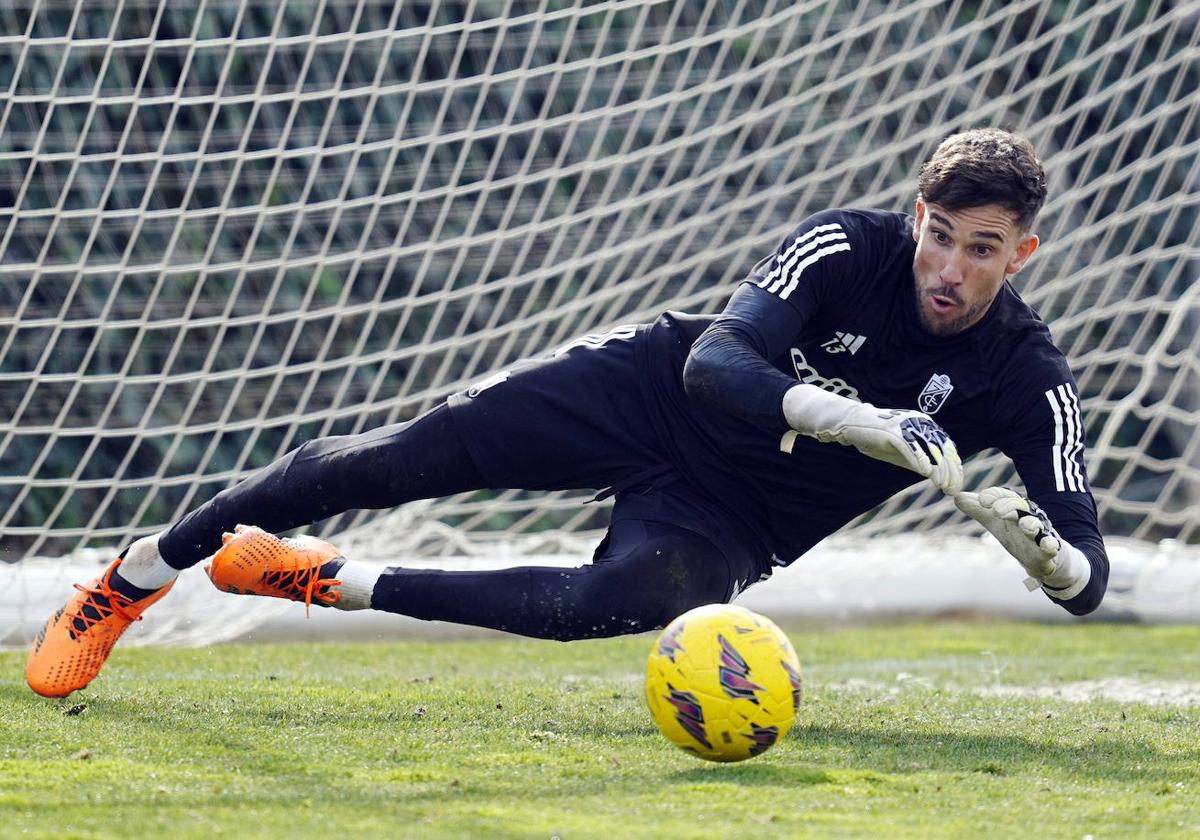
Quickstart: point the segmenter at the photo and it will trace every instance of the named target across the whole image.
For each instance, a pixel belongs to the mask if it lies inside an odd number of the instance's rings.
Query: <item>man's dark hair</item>
[[[997,204],[1015,213],[1022,231],[1030,228],[1046,198],[1046,180],[1043,166],[1031,144],[1024,138],[1001,129],[979,128],[952,135],[946,138],[921,168],[918,178],[919,195],[924,201],[938,204],[949,210],[958,210],[990,204]]]

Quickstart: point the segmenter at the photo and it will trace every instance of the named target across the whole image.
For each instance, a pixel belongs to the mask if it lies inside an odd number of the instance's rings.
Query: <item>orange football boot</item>
[[[86,585],[73,584],[79,592],[50,617],[34,639],[26,664],[26,679],[31,688],[40,695],[47,697],[63,697],[86,686],[97,676],[115,643],[132,623],[141,619],[144,611],[163,597],[174,586],[174,581],[145,597],[135,601],[110,588],[110,576],[123,560],[119,557],[97,578]]]
[[[306,536],[282,539],[253,526],[238,525],[233,533],[225,533],[222,538],[223,544],[204,569],[217,588],[227,592],[281,598],[304,602],[307,609],[315,600],[318,604],[331,605],[340,600],[340,593],[333,589],[341,585],[341,581],[333,577],[321,577],[320,572],[323,565],[336,560],[345,560],[344,556],[336,547],[318,539]]]

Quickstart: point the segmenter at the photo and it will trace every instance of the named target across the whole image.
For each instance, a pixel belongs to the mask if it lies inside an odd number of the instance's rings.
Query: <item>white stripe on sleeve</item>
[[[1065,384],[1058,387],[1067,409],[1068,425],[1073,428],[1072,444],[1065,453],[1070,472],[1074,478],[1075,489],[1079,492],[1085,492],[1082,464],[1083,442],[1083,431],[1081,413],[1078,398],[1074,391]]]
[[[1064,384],[1044,392],[1050,405],[1055,425],[1055,440],[1052,450],[1052,460],[1056,490],[1061,491],[1083,492],[1084,486],[1082,471],[1078,460],[1082,451],[1082,427],[1078,402],[1068,386]]]
[[[833,253],[851,250],[844,232],[838,223],[814,227],[795,239],[783,253],[776,256],[772,268],[759,283],[759,287],[786,299],[798,284],[800,275],[808,266]],[[841,244],[820,247],[835,242]]]
[[[805,259],[795,268],[787,285],[779,294],[780,299],[786,300],[794,290],[798,287],[800,278],[804,270],[824,257],[839,252],[847,252],[851,250],[850,245],[844,242],[840,244],[820,249]]]
[[[1052,451],[1052,463],[1056,490],[1060,492],[1064,491],[1063,465],[1060,456],[1062,450],[1064,431],[1062,414],[1057,403],[1053,389],[1045,393],[1051,408],[1055,427],[1055,436]]]

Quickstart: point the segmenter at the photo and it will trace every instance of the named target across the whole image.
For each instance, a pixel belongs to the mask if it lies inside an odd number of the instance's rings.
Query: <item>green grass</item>
[[[568,644],[494,638],[453,641],[118,650],[93,687],[62,702],[37,698],[23,686],[21,654],[0,654],[0,836],[107,837],[152,836],[332,836],[614,838],[823,837],[1192,837],[1200,835],[1200,709],[1097,700],[1083,702],[989,693],[995,689],[1113,678],[1200,683],[1200,629],[1096,624],[1051,625],[933,623],[791,631],[806,670],[806,700],[793,733],[764,756],[736,765],[708,765],[674,748],[658,735],[642,703],[640,671],[651,640],[647,637]]]

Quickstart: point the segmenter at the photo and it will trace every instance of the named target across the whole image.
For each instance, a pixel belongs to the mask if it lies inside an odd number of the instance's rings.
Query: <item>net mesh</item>
[[[491,372],[584,333],[678,309],[716,311],[742,276],[807,214],[834,205],[910,208],[915,169],[944,135],[972,124],[1006,125],[1027,134],[1046,159],[1052,190],[1039,230],[1044,244],[1019,283],[1070,358],[1081,388],[1103,531],[1144,541],[1200,542],[1195,507],[1200,490],[1200,282],[1200,24],[1194,4],[1165,2],[720,1],[426,2],[132,0],[17,2],[0,11],[0,280],[0,523],[4,561],[75,555],[149,533],[308,439],[409,419]],[[607,515],[575,494],[489,492],[412,505],[390,513],[346,513],[318,527],[381,557],[472,553],[516,541],[526,553],[585,550]],[[855,524],[864,536],[970,528],[932,492],[909,491]],[[968,474],[978,484],[1013,481],[1006,460],[976,458]]]

